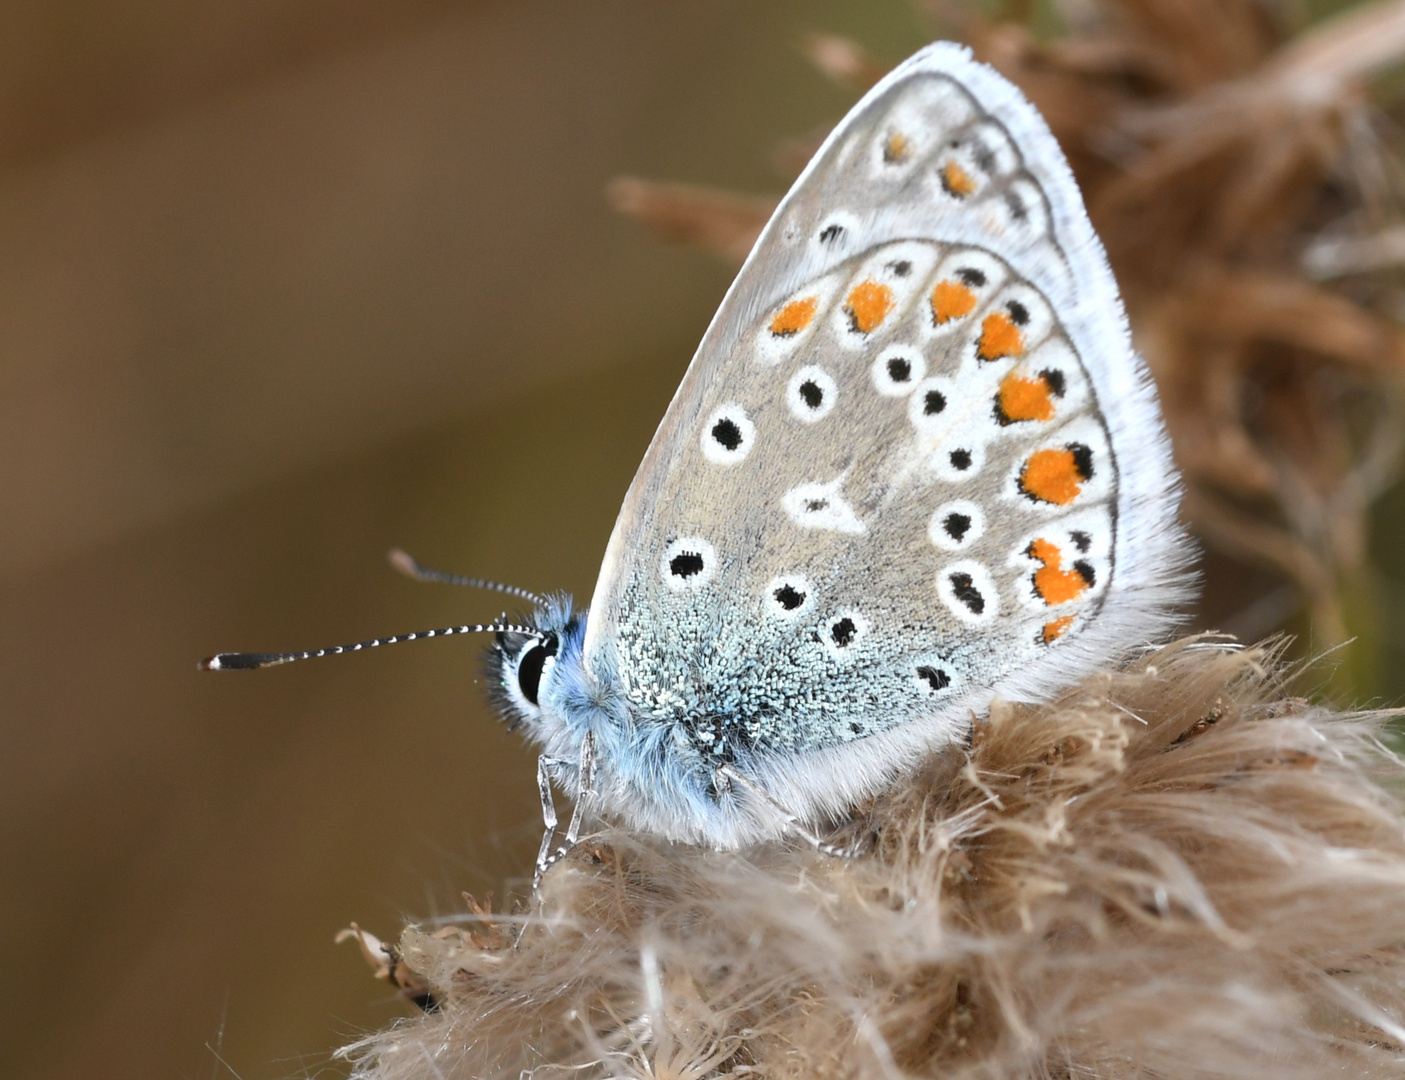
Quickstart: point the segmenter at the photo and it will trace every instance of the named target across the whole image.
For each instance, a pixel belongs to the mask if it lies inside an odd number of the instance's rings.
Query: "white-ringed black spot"
[[[957,269],[955,273],[962,283],[969,288],[982,288],[987,282],[987,276],[982,270],[972,267],[963,267]]]
[[[833,612],[817,630],[816,638],[833,659],[842,662],[848,662],[857,654],[859,642],[863,640],[870,627],[869,621],[861,612],[852,609]]]
[[[792,621],[809,612],[814,606],[814,588],[802,574],[783,574],[771,580],[762,595],[763,608],[770,617],[786,621]]]
[[[670,573],[682,580],[694,577],[702,573],[705,568],[705,561],[701,552],[685,550],[672,557],[669,561]]]
[[[965,560],[945,566],[939,573],[936,582],[938,594],[945,605],[961,622],[972,625],[987,624],[998,617],[1000,605],[999,588],[985,565],[977,560]]]
[[[1093,566],[1085,560],[1077,560],[1073,565],[1074,569],[1090,588],[1095,584],[1095,571]]]
[[[837,387],[834,380],[824,369],[814,365],[804,366],[792,376],[787,387],[787,403],[792,415],[807,423],[815,422],[828,415],[835,405],[837,394]]]
[[[973,457],[970,450],[963,448],[959,448],[950,452],[948,456],[952,466],[955,470],[964,472],[970,468],[973,462]]]
[[[735,421],[729,418],[724,417],[717,420],[712,427],[711,435],[715,442],[728,451],[736,451],[742,440],[741,431]]]
[[[1013,218],[1018,221],[1023,222],[1028,219],[1028,211],[1023,201],[1015,191],[1007,191],[1004,196],[1006,204]]]
[[[1045,369],[1040,372],[1040,377],[1044,380],[1052,395],[1058,398],[1064,397],[1067,387],[1064,373],[1056,369]]]
[[[904,344],[885,347],[874,360],[870,368],[872,383],[877,392],[884,397],[899,398],[909,395],[926,374],[926,362],[921,352],[913,346]]]
[[[916,383],[908,392],[908,413],[909,421],[919,434],[929,438],[935,438],[948,431],[952,422],[950,406],[960,402],[963,389],[958,383],[945,376],[930,376]],[[935,445],[928,445],[928,453],[935,449]]]
[[[954,597],[974,615],[980,615],[984,612],[986,604],[985,599],[975,584],[971,574],[963,572],[949,574],[948,578]]]
[[[887,264],[887,268],[897,277],[904,278],[910,274],[912,269],[912,263],[908,260],[897,260]]]
[[[925,681],[933,692],[938,692],[950,686],[951,682],[950,677],[944,669],[924,665],[917,668],[916,673],[919,679]]]
[[[794,611],[802,605],[806,598],[806,594],[799,591],[792,584],[786,583],[773,590],[772,595],[775,601],[786,611]]]
[[[819,241],[827,246],[831,245],[841,237],[844,232],[844,227],[838,224],[829,224],[821,230],[818,236]]]
[[[979,505],[973,501],[961,499],[943,504],[935,510],[928,522],[927,529],[928,538],[939,550],[956,551],[967,549],[984,535],[984,515]]]
[[[845,616],[832,623],[829,629],[830,640],[839,648],[846,648],[854,642],[858,632],[858,628],[853,619]]]
[[[740,404],[728,403],[714,410],[703,426],[701,437],[701,448],[705,459],[715,464],[727,466],[734,465],[746,458],[752,447],[755,436],[755,427]]]
[[[805,501],[805,510],[809,513],[817,513],[828,508],[830,504],[828,499],[818,498]]]
[[[660,561],[660,569],[666,584],[671,590],[680,591],[695,589],[709,582],[715,574],[717,561],[716,553],[711,543],[698,537],[685,537],[674,540],[665,548]]]
[[[1013,323],[1017,326],[1022,327],[1028,325],[1030,318],[1029,310],[1025,305],[1016,300],[1010,300],[1006,305],[1007,310]]]
[[[1081,530],[1074,530],[1069,533],[1070,538],[1080,553],[1085,553],[1090,549],[1092,542],[1092,538],[1090,534]]]

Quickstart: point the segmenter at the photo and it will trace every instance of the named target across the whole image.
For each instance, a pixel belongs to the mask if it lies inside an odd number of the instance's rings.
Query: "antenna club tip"
[[[420,569],[418,562],[404,550],[399,548],[393,548],[387,554],[387,559],[392,568],[401,573],[411,577],[418,576]]]
[[[248,670],[272,666],[288,662],[292,657],[286,654],[234,653],[220,653],[198,662],[198,670],[220,671],[235,670]]]

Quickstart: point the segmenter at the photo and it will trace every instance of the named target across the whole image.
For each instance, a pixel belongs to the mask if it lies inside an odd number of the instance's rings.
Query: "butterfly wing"
[[[1163,630],[1183,579],[1187,545],[1176,523],[1178,487],[1149,377],[1132,350],[1116,286],[1067,164],[1041,117],[1014,87],[959,46],[941,43],[920,51],[873,88],[832,133],[770,220],[714,319],[641,465],[616,524],[588,616],[585,668],[619,695],[633,723],[665,732],[701,775],[726,762],[745,770],[782,803],[800,814],[837,810],[874,789],[924,749],[957,738],[992,695],[1037,699]]]

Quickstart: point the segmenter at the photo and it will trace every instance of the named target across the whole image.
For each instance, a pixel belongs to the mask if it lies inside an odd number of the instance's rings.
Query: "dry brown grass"
[[[1230,1078],[1405,1075],[1405,843],[1398,794],[1401,766],[1375,742],[1375,719],[1331,714],[1283,694],[1271,650],[1231,651],[1215,641],[1184,641],[1089,681],[1051,706],[995,708],[967,748],[948,752],[867,810],[849,830],[865,853],[847,860],[777,846],[739,856],[668,845],[607,828],[550,871],[533,905],[509,920],[479,912],[468,930],[407,930],[399,953],[440,1007],[350,1048],[359,1075],[384,1080],[563,1076],[693,1079],[754,1074],[773,1077]]]

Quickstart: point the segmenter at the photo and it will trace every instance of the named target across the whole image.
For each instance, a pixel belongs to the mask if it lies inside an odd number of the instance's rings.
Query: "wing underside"
[[[1173,472],[1148,378],[1132,352],[1115,286],[1061,154],[1035,111],[1010,85],[955,46],[932,46],[906,63],[871,91],[830,137],[768,225],[705,337],[626,498],[592,604],[585,648],[589,668],[616,681],[638,723],[671,723],[705,761],[822,751],[917,721],[954,733],[992,690],[1024,698],[1044,694],[1163,627],[1182,561]]]

